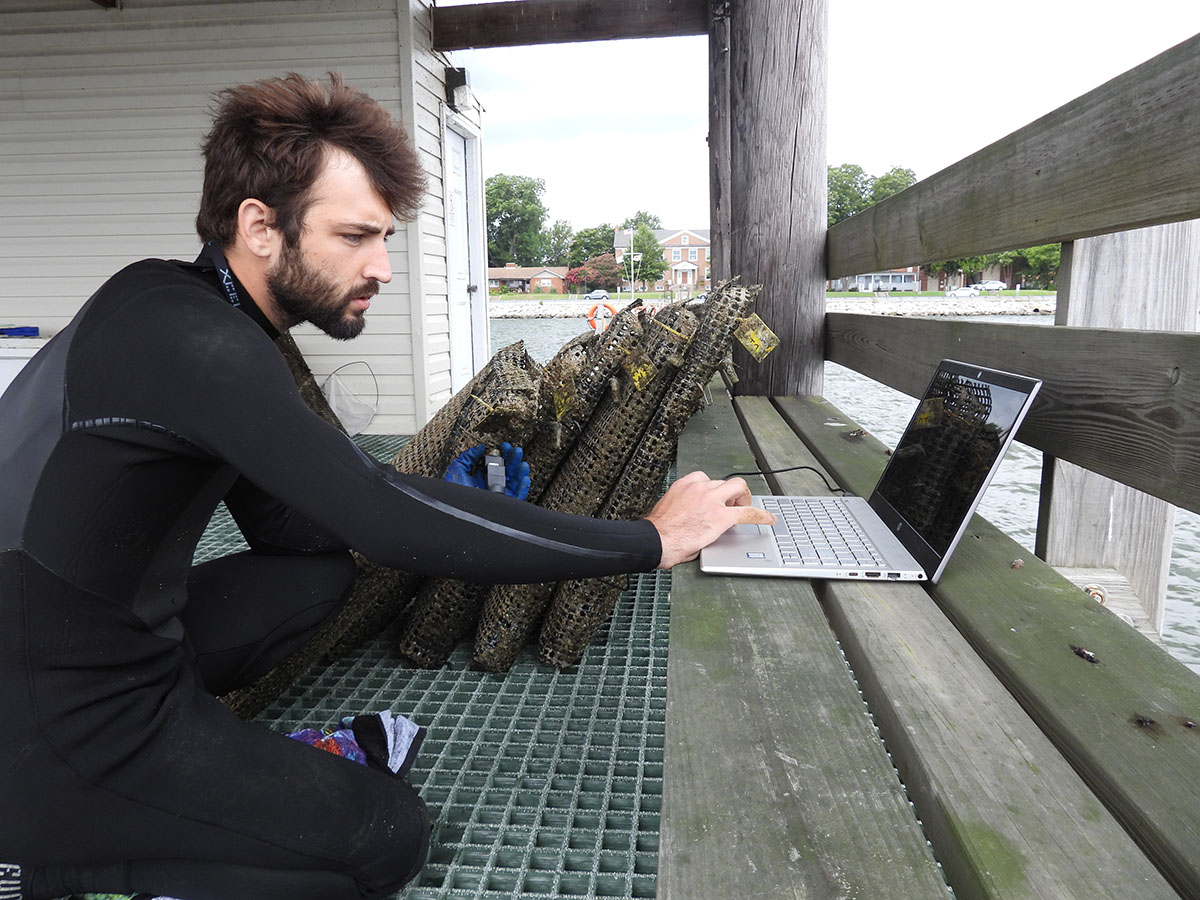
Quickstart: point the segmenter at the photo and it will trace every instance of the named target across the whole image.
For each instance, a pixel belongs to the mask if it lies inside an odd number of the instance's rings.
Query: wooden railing
[[[1061,241],[1200,217],[1200,38],[1199,34],[907,190],[831,228],[828,237],[828,278]]]
[[[958,163],[828,230],[827,254],[829,278],[1092,236],[1200,218],[1200,38],[1199,34]],[[1036,375],[1046,384],[1018,439],[1047,453],[1196,512],[1200,506],[1200,335],[1157,331],[1085,328],[1030,329],[1021,326],[828,314],[824,356],[909,394],[919,393],[938,359],[952,357]],[[1200,278],[1196,258],[1167,261],[1196,278]],[[1154,304],[1155,285],[1148,284],[1149,303]]]

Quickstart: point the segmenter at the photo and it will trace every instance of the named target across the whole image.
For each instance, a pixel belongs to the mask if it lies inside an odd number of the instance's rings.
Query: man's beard
[[[278,262],[267,274],[267,285],[277,306],[294,321],[307,321],[334,338],[340,340],[349,340],[360,334],[366,324],[363,311],[350,308],[350,302],[356,298],[372,297],[379,292],[379,281],[368,280],[346,292],[341,291],[319,271],[308,265],[301,250],[285,246]]]

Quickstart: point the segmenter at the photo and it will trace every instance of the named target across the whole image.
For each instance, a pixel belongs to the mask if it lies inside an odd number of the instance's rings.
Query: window
[[[705,259],[706,261],[711,259],[711,248],[705,248]]]
[[[543,287],[553,287],[553,280],[550,278],[542,278],[540,281],[540,285]]]
[[[689,243],[690,236],[686,234],[681,235],[680,241],[682,245],[688,245]]]
[[[698,257],[698,250],[695,248],[690,248],[688,253],[688,257],[689,261],[697,261]]]
[[[677,248],[672,250],[672,261],[677,262],[681,260],[681,250]]]

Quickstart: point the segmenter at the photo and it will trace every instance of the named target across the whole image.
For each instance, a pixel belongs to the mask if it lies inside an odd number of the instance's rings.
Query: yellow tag
[[[623,363],[623,367],[627,373],[635,389],[641,392],[654,378],[658,370],[653,363],[638,347],[633,352],[629,353]]]
[[[760,362],[779,345],[779,338],[755,312],[745,319],[741,320],[733,334],[742,345],[756,360]]]
[[[560,384],[559,388],[553,393],[554,412],[556,421],[562,421],[575,403],[575,393],[570,385]]]

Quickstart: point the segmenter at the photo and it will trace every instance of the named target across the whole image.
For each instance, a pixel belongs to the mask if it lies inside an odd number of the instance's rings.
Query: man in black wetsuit
[[[0,402],[0,897],[41,900],[79,892],[152,892],[191,900],[384,898],[410,880],[424,862],[430,827],[424,805],[407,783],[378,768],[356,765],[234,717],[213,696],[249,682],[286,656],[336,608],[354,577],[350,546],[382,564],[423,573],[497,582],[548,581],[665,567],[689,558],[731,524],[766,516],[745,506],[746,484],[691,474],[677,481],[644,521],[612,522],[554,513],[499,495],[399,473],[374,461],[304,406],[271,337],[305,319],[341,339],[358,334],[371,297],[391,275],[384,240],[420,203],[424,179],[408,139],[377,104],[333,78],[325,85],[290,77],[226,91],[205,146],[205,184],[197,227],[206,248],[195,263],[142,260],[115,274],[22,372]],[[252,550],[192,568],[192,554],[216,504],[224,497]]]

